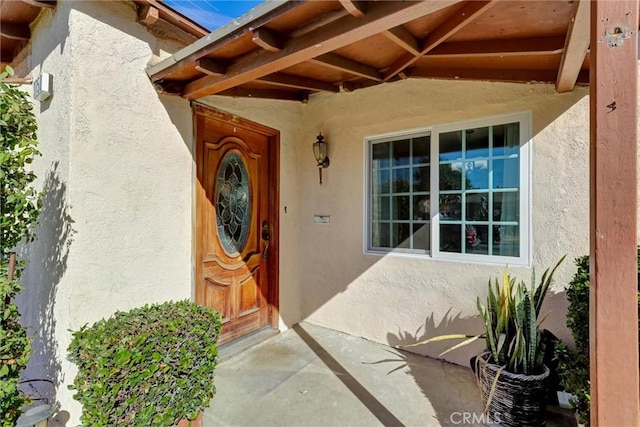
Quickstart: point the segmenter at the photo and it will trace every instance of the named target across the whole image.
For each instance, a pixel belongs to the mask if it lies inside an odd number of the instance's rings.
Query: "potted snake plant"
[[[484,333],[477,335],[458,334],[438,336],[413,344],[401,347],[413,347],[433,342],[454,339],[465,340],[444,351],[442,355],[480,339],[485,339],[487,350],[476,358],[475,372],[481,392],[484,410],[491,420],[504,426],[523,427],[535,427],[544,425],[546,421],[545,407],[549,369],[544,364],[545,343],[539,326],[544,319],[539,313],[550,286],[555,272],[565,257],[562,257],[553,268],[545,271],[540,282],[536,284],[533,274],[530,287],[512,277],[505,268],[501,282],[497,278],[493,283],[489,280],[487,296],[485,302],[481,297],[477,297],[477,306],[484,325]]]

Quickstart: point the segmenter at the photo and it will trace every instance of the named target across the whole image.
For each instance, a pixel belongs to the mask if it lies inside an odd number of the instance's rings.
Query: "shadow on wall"
[[[22,278],[23,289],[18,300],[23,322],[28,328],[29,335],[33,337],[33,348],[29,363],[23,377],[22,390],[33,396],[36,404],[41,400],[52,405],[59,411],[56,392],[63,382],[60,355],[67,351],[59,348],[56,334],[58,314],[66,308],[56,307],[59,302],[59,284],[66,271],[68,255],[75,231],[72,226],[74,222],[69,213],[69,207],[66,202],[66,184],[60,180],[57,161],[47,175],[43,185],[45,190],[42,209],[39,219],[39,226],[36,230],[36,241],[26,246],[20,256],[28,261]],[[60,425],[64,425],[69,419],[69,414],[62,410],[54,419]]]
[[[401,350],[398,354],[390,352],[394,357],[372,363],[385,363],[392,367],[389,373],[402,369],[414,378],[415,383],[419,386],[423,394],[432,406],[441,425],[451,424],[451,414],[463,412],[481,413],[481,406],[479,395],[477,401],[468,401],[468,407],[454,407],[455,403],[443,398],[443,394],[433,384],[446,384],[447,394],[462,395],[468,391],[468,376],[461,372],[453,376],[443,370],[437,371],[428,368],[420,357],[434,352],[441,353],[462,340],[449,340]],[[479,316],[463,317],[459,314],[452,316],[450,308],[441,322],[437,325],[433,315],[428,316],[425,321],[415,332],[403,331],[387,334],[387,342],[392,347],[420,342],[429,338],[442,335],[462,333],[469,334],[477,334],[482,333],[483,329]],[[560,310],[565,314],[567,306],[565,291],[548,295],[543,306],[542,317],[548,312],[553,312]],[[479,354],[485,350],[485,340],[479,340],[460,351],[456,350],[450,353],[458,364],[469,367],[469,360],[465,359],[468,353]],[[542,322],[541,329],[553,329],[558,325],[547,325]],[[569,338],[561,337],[564,342],[570,342]],[[460,353],[460,357],[456,357],[456,352]],[[467,375],[472,375],[470,368]]]

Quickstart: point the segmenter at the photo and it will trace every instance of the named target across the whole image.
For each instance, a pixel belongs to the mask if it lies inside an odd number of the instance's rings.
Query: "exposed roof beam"
[[[358,1],[354,0],[339,0],[341,4],[348,13],[355,17],[362,17],[365,15],[365,11],[364,4]]]
[[[30,40],[30,29],[28,25],[19,24],[6,22],[0,22],[0,35],[1,35],[10,39],[19,40]]]
[[[235,87],[218,93],[218,95],[238,97],[262,98],[284,100],[289,100],[305,102],[308,98],[308,94],[303,92],[302,93],[285,91],[284,90],[264,89],[249,88],[239,87]]]
[[[229,67],[225,76],[218,77],[212,76],[203,77],[186,85],[182,96],[194,99],[220,92],[292,66],[348,45],[427,14],[437,11],[454,4],[454,0],[445,1],[397,2],[377,2],[370,4],[366,15],[360,18],[348,16],[334,22],[300,37],[291,39],[287,42],[282,51],[276,53],[265,51],[246,55]]]
[[[293,38],[301,36],[319,28],[327,25],[330,23],[349,15],[349,13],[344,9],[339,9],[329,13],[324,14],[319,17],[295,30],[288,34],[289,38]]]
[[[216,76],[224,75],[226,71],[226,67],[222,64],[210,58],[200,58],[200,59],[196,60],[195,64],[195,68],[199,71],[208,75],[218,75]]]
[[[32,6],[38,7],[55,8],[56,4],[56,0],[20,0],[23,2],[28,4]]]
[[[415,56],[421,55],[418,40],[408,31],[402,26],[399,26],[388,30],[383,33],[387,38]]]
[[[305,3],[297,0],[273,0],[263,2],[247,14],[219,28],[169,57],[147,69],[147,73],[153,82],[167,78],[187,67],[195,61],[222,47],[227,45],[243,35],[251,28],[258,28],[275,18]],[[157,5],[161,12],[163,7],[167,7],[161,2],[155,2],[155,0],[145,0]],[[133,0],[137,2],[142,0]]]
[[[278,34],[265,28],[258,28],[260,29],[253,30],[252,37],[253,42],[257,45],[266,50],[272,52],[280,52],[283,46],[283,42],[282,37]]]
[[[137,20],[142,23],[146,25],[153,25],[158,21],[159,17],[159,10],[155,7],[148,4],[139,6]]]
[[[556,75],[556,70],[505,69],[483,69],[461,68],[419,68],[417,67],[406,70],[409,77],[416,78],[450,79],[457,80],[480,80],[510,82],[541,82],[550,83],[555,81]],[[585,70],[578,75],[578,81],[584,84],[588,83],[589,79],[588,70]]]
[[[328,53],[312,59],[309,62],[322,65],[330,68],[357,76],[362,77],[376,81],[382,81],[382,75],[374,68],[369,66],[352,60],[332,53]]]
[[[583,63],[590,43],[590,0],[578,0],[574,2],[572,18],[567,32],[564,52],[558,72],[556,83],[556,91],[561,92],[572,91]]]
[[[509,56],[528,56],[562,54],[564,47],[564,42],[565,38],[562,36],[553,36],[551,37],[546,37],[515,39],[506,39],[490,41],[477,41],[455,42],[443,43],[438,46],[426,54],[425,57],[452,58],[462,56],[466,57]]]
[[[422,45],[420,55],[426,54],[458,31],[463,28],[496,4],[497,0],[492,0],[488,1],[467,1],[464,6],[448,17],[437,27],[427,35]],[[384,81],[387,81],[400,72],[415,62],[420,57],[409,53],[403,55],[391,65],[385,74]]]
[[[339,92],[339,87],[329,82],[319,81],[319,80],[284,74],[276,73],[266,76],[261,77],[256,81],[273,84],[277,86],[300,89],[315,91]]]

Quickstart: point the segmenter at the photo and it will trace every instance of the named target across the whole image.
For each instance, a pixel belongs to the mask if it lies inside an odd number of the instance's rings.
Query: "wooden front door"
[[[277,159],[278,132],[244,119],[196,104],[195,111],[197,139],[196,156],[197,169],[196,244],[196,302],[215,309],[221,314],[223,320],[222,333],[218,343],[224,343],[269,325],[276,326],[277,312],[277,225]]]

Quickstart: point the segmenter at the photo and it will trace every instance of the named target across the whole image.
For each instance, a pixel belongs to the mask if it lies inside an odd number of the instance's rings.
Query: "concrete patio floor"
[[[470,369],[405,352],[307,323],[301,323],[293,328],[220,363],[217,368],[216,386],[218,391],[210,407],[204,413],[203,426],[408,426],[485,425],[470,422],[463,423],[465,413],[480,415],[482,411],[478,389]],[[548,426],[572,425],[563,418],[549,421]]]

